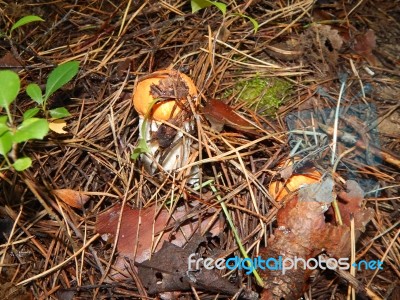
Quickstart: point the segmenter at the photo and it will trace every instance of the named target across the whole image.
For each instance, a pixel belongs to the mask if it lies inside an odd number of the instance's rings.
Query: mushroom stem
[[[166,172],[173,171],[188,164],[191,152],[191,146],[194,141],[183,132],[192,132],[194,128],[194,121],[186,121],[182,123],[182,128],[178,130],[169,147],[165,148],[161,147],[159,141],[153,137],[152,133],[157,132],[159,128],[163,123],[152,120],[145,120],[144,116],[139,116],[139,137],[145,140],[148,146],[149,152],[141,154],[140,159],[147,171],[151,174],[155,173],[159,164]],[[192,184],[198,182],[198,168],[196,167],[191,169],[189,182]]]

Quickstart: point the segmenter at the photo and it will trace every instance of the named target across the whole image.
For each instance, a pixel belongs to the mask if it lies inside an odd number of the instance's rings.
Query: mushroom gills
[[[191,148],[193,141],[190,137],[183,132],[184,131],[187,133],[191,132],[195,129],[193,122],[188,121],[184,121],[181,127],[181,130],[177,130],[175,135],[171,140],[168,147],[165,147],[165,141],[154,138],[154,133],[158,132],[163,123],[152,120],[146,120],[144,134],[140,131],[140,138],[145,139],[148,145],[149,151],[148,153],[143,153],[140,157],[140,159],[149,174],[155,174],[158,164],[167,172],[170,172],[183,167],[188,164],[191,152]],[[189,184],[195,184],[198,180],[199,176],[198,171],[198,167],[196,166],[191,168],[189,175]],[[142,128],[144,118],[140,115],[139,122],[139,128]]]

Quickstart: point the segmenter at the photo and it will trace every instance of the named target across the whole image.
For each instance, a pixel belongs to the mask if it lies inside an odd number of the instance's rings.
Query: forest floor
[[[0,297],[6,299],[256,299],[396,299],[400,293],[400,201],[400,103],[400,7],[398,1],[314,1],[308,0],[280,1],[233,1],[224,5],[203,1],[28,1],[0,1],[0,69],[17,72],[21,80],[21,91],[9,109],[17,125],[25,117],[24,112],[37,106],[24,92],[28,84],[35,83],[45,92],[48,75],[59,65],[73,61],[79,62],[79,70],[72,80],[49,97],[45,109],[66,108],[70,114],[56,121],[40,110],[36,114],[51,123],[51,130],[44,138],[15,143],[6,158],[0,154]],[[173,133],[172,140],[158,128],[147,142],[140,139],[139,116],[131,101],[137,86],[154,72],[165,69],[180,71],[166,78],[173,81],[176,74],[188,74],[197,88],[196,95],[185,95],[184,119],[173,119],[159,127]],[[245,268],[210,270],[203,266],[191,271],[188,261],[192,253],[198,258],[270,257],[348,259],[350,263],[365,261],[373,264],[330,270],[325,263],[318,268],[291,270],[286,273],[257,269],[250,275]],[[177,169],[165,171],[162,158],[150,170],[143,162],[143,156],[151,157],[143,143],[162,143],[161,154],[173,150],[175,143],[189,143],[189,158]],[[187,84],[152,85],[152,92],[177,98],[179,85],[187,92]],[[28,14],[43,18],[10,31],[14,23]],[[14,163],[19,157],[30,157],[33,166],[16,172]],[[18,130],[15,124],[7,124],[6,110],[0,106],[1,124]],[[193,2],[211,4],[192,13]],[[192,122],[193,130],[180,129],[185,121]],[[8,88],[0,85],[0,94]],[[183,137],[175,139],[183,131]]]

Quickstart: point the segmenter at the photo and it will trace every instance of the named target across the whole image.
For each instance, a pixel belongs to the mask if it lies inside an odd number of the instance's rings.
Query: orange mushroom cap
[[[310,184],[319,182],[322,175],[315,169],[311,169],[302,174],[295,174],[291,176],[288,180],[284,181],[273,181],[269,186],[269,192],[272,197],[278,202],[282,200],[287,194],[294,191],[298,189],[305,184]],[[289,165],[293,164],[290,161]]]
[[[156,121],[165,121],[177,116],[181,110],[176,101],[178,100],[182,102],[186,101],[188,96],[194,97],[197,93],[196,87],[192,80],[186,75],[175,70],[160,70],[151,74],[137,84],[137,86],[133,96],[133,103],[136,110],[140,115],[145,116],[153,103],[152,110],[148,117]],[[168,84],[171,84],[171,88],[173,88],[176,82],[178,84],[184,82],[187,89],[187,95],[185,95],[180,99],[175,99],[171,98],[171,100],[163,98],[160,102],[153,104],[157,98],[152,95],[152,91],[151,88],[153,84],[161,88],[165,86],[160,83],[164,80],[169,80]]]

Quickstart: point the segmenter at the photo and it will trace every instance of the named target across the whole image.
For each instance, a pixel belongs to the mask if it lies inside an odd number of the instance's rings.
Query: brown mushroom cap
[[[146,116],[151,105],[157,98],[152,93],[152,85],[158,86],[158,88],[166,88],[166,93],[171,92],[161,81],[164,83],[170,84],[172,89],[175,85],[175,83],[180,84],[184,83],[185,91],[187,91],[187,95],[183,95],[179,101],[184,102],[188,96],[194,97],[197,93],[196,87],[192,80],[186,75],[175,70],[160,70],[151,74],[137,84],[137,86],[133,96],[133,102],[135,108],[139,115]],[[177,116],[181,110],[177,104],[177,99],[168,100],[163,97],[162,101],[156,103],[152,106],[152,110],[150,116],[148,117],[156,121],[165,121]]]

